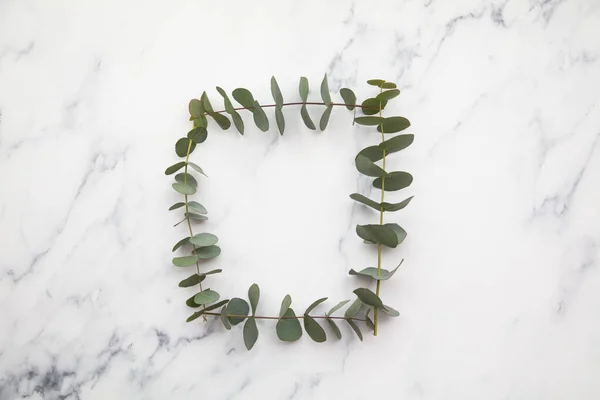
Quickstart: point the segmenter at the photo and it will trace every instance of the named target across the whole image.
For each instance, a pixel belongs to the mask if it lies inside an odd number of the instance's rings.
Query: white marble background
[[[413,1],[126,1],[0,0],[0,399],[523,399],[599,399],[600,393],[600,4],[597,0]],[[252,352],[245,351],[240,328],[227,333],[218,322],[185,324],[189,311],[184,302],[191,292],[176,285],[188,273],[170,266],[170,247],[186,232],[165,209],[178,198],[162,171],[176,160],[171,145],[189,129],[187,101],[207,89],[217,103],[214,86],[250,88],[261,102],[270,102],[269,79],[275,74],[287,100],[297,99],[297,78],[307,75],[314,90],[327,71],[332,91],[348,85],[363,98],[371,93],[364,80],[379,77],[398,82],[404,93],[387,110],[410,118],[416,144],[391,160],[391,168],[408,170],[416,177],[413,186],[389,199],[417,195],[407,210],[386,217],[403,225],[410,234],[399,250],[385,254],[386,268],[405,258],[399,274],[383,285],[382,297],[401,312],[401,318],[383,321],[380,336],[360,342],[345,328],[343,341],[317,345],[306,337],[292,345],[278,342],[271,322],[260,322],[261,336]],[[320,296],[330,296],[329,305],[346,298],[359,283],[346,271],[373,265],[375,257],[354,234],[354,224],[376,222],[375,214],[347,198],[355,190],[369,195],[369,184],[352,169],[357,150],[379,140],[369,129],[350,126],[351,114],[337,108],[325,133],[307,131],[296,109],[289,108],[286,135],[249,128],[245,137],[213,128],[208,141],[193,156],[209,174],[196,198],[208,207],[211,219],[204,227],[220,236],[223,255],[211,265],[225,272],[206,281],[226,297],[243,295],[253,281],[262,288],[261,314],[275,314],[283,295],[291,293],[298,311]]]

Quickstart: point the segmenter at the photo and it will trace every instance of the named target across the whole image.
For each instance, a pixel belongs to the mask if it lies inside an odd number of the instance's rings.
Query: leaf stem
[[[385,190],[385,176],[383,176],[382,179],[381,191],[380,212],[379,224],[383,226],[383,206]],[[381,276],[382,252],[382,244],[378,244],[378,255],[377,272],[377,276]],[[374,319],[373,323],[374,327],[373,331],[373,335],[377,337],[378,327],[378,308],[374,307]],[[382,151],[383,158],[382,159],[382,168],[385,173],[386,163],[386,151],[384,148]],[[376,287],[376,294],[379,298],[380,290],[381,280],[377,280]],[[381,126],[381,130],[382,142],[385,141],[384,132],[384,125],[382,122]],[[379,117],[382,118],[382,110],[381,108],[382,102],[380,99],[379,112]],[[383,93],[383,88],[380,88],[380,93]]]
[[[335,106],[352,106],[356,108],[375,108],[375,106],[364,106],[357,104],[336,103],[314,102],[292,102],[288,103],[283,103],[282,106],[299,105],[312,105]],[[239,107],[234,109],[235,111],[244,110],[249,110],[255,107]],[[275,104],[270,104],[266,105],[261,105],[260,108],[274,107],[278,106]],[[228,112],[225,110],[222,110],[213,112],[217,113],[221,113]]]
[[[271,316],[261,316],[243,315],[227,314],[228,317],[237,318],[251,318],[272,320],[287,319],[303,319],[304,317],[303,315],[293,316],[273,317]],[[311,316],[312,318],[317,319],[335,319],[342,320],[351,319],[351,320],[364,322],[366,319],[354,318],[339,317],[323,316]],[[205,311],[204,315],[220,316],[222,313],[206,312]]]

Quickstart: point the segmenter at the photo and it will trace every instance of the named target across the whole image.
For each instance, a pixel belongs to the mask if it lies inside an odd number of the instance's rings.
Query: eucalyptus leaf
[[[383,159],[383,150],[381,149],[377,146],[370,146],[361,150],[358,154],[366,157],[372,161],[375,162],[380,160]]]
[[[183,172],[185,173],[180,173],[175,176],[175,180],[180,183],[185,184],[186,184],[193,187],[193,188],[197,188],[197,181],[191,174],[187,173]]]
[[[355,107],[356,100],[356,96],[352,90],[347,88],[341,88],[340,90],[340,94],[345,103],[348,110],[353,110]]]
[[[257,126],[260,130],[264,132],[268,131],[269,127],[269,121],[264,111],[258,102],[259,101],[255,101],[254,104],[254,113],[253,115],[254,121]]]
[[[208,124],[208,123],[207,119],[205,115],[201,115],[200,117],[193,120],[193,123],[194,127],[200,127],[207,128]]]
[[[224,103],[225,109],[227,113],[232,114],[235,112],[234,108],[226,92],[221,88],[217,86],[216,89],[223,98],[224,99]]]
[[[169,211],[171,211],[182,207],[185,206],[185,203],[181,202],[180,202],[173,204],[169,209]]]
[[[176,154],[180,157],[186,157],[188,154],[188,146],[190,150],[189,153],[191,154],[195,148],[195,143],[191,142],[191,148],[189,145],[190,141],[191,140],[186,137],[187,138],[181,138],[176,142],[175,149]]]
[[[384,91],[377,95],[376,98],[382,100],[388,100],[392,99],[396,97],[400,94],[400,91],[397,89],[394,89],[390,90]]]
[[[328,318],[327,321],[331,328],[338,340],[342,338],[342,335],[340,330],[336,323],[331,319]]]
[[[317,343],[321,343],[326,341],[326,334],[324,330],[318,323],[315,319],[311,317],[307,314],[304,314],[303,323],[304,321],[304,327],[308,335]]]
[[[325,130],[329,121],[329,120],[333,106],[328,106],[322,115],[322,116],[320,120],[320,130],[323,131]]]
[[[248,303],[244,300],[240,298],[232,298],[229,302],[227,306],[226,312],[228,316],[229,321],[231,325],[236,325],[240,323],[245,319],[249,312],[249,307]]]
[[[382,309],[383,312],[388,315],[392,317],[397,317],[401,314],[399,312],[390,306],[386,305],[384,305],[384,307]]]
[[[309,92],[309,85],[308,81],[306,77],[301,77],[300,80],[299,86],[299,90],[300,96],[303,102],[306,102]]]
[[[349,302],[349,300],[345,300],[340,302],[330,309],[326,314],[328,316],[330,316],[331,315],[342,307]]]
[[[381,203],[382,207],[385,211],[391,212],[400,210],[406,207],[410,202],[414,196],[412,196],[408,198],[399,203],[389,203],[387,202]]]
[[[316,130],[314,123],[312,121],[308,112],[306,104],[303,104],[301,108],[301,115],[304,122],[307,127],[312,130]]]
[[[194,251],[194,254],[200,259],[205,259],[203,260],[215,258],[220,255],[221,251],[220,247],[215,245],[211,245],[213,246],[210,246],[198,248]]]
[[[201,96],[202,105],[203,105],[205,111],[210,114],[214,112],[214,110],[212,106],[206,93],[207,92],[203,92]]]
[[[181,183],[180,182],[176,182],[172,184],[172,187],[178,192],[185,195],[192,195],[196,192],[196,188],[190,185]]]
[[[232,329],[231,328],[231,325],[227,316],[226,310],[227,306],[224,306],[221,310],[220,315],[220,319],[224,327],[228,330]]]
[[[399,244],[403,242],[407,235],[407,232],[401,227],[396,223],[387,223],[382,226],[389,228],[396,234],[396,236]]]
[[[386,134],[399,132],[404,130],[411,126],[410,121],[404,117],[398,116],[394,116],[396,117],[391,117],[385,118],[382,124],[377,127],[377,131],[382,132]]]
[[[244,107],[249,109],[253,109],[254,107],[254,103],[255,101],[250,91],[244,88],[236,88],[232,93],[233,98],[240,104]]]
[[[185,166],[187,164],[183,161],[177,163],[172,165],[165,170],[165,175],[170,175],[176,172]],[[187,147],[186,150],[187,152]]]
[[[310,312],[314,310],[315,306],[316,307],[323,302],[327,300],[327,297],[326,297],[318,299],[314,302],[306,309],[305,314],[309,314]]]
[[[367,327],[372,331],[376,330],[373,322],[369,316],[371,309],[369,309],[365,317],[365,322]]]
[[[195,144],[200,144],[204,142],[207,138],[208,133],[205,127],[197,127],[188,132],[187,137],[192,140]]]
[[[205,176],[207,176],[204,172],[201,167],[196,164],[192,162],[188,162],[188,165],[198,172]]]
[[[356,230],[357,235],[361,238],[368,242],[373,243],[380,244],[384,245],[388,247],[395,248],[398,244],[398,238],[394,230],[387,226],[383,225],[370,224],[368,225],[357,225]]]
[[[255,315],[258,302],[259,302],[260,296],[260,291],[259,286],[255,283],[250,286],[248,293],[249,298],[252,311],[252,315]]]
[[[331,99],[328,84],[327,78],[327,74],[325,74],[321,84],[320,91],[321,89],[321,96],[324,102],[324,103],[328,104],[331,103]]]
[[[414,139],[414,135],[410,134],[404,135],[398,135],[392,138],[382,142],[376,147],[386,151],[386,155],[394,153],[402,150],[408,147],[413,143]]]
[[[218,302],[205,307],[204,307],[202,311],[206,312],[220,307],[229,302],[229,301],[230,300],[226,299]]]
[[[283,97],[277,82],[274,76],[272,76],[271,81],[271,92],[274,100],[276,104],[276,109],[281,109],[283,104]]]
[[[380,274],[378,276],[378,269],[374,267],[369,267],[364,269],[360,271],[356,271],[352,268],[349,272],[350,275],[361,276],[369,277],[376,280],[387,280],[391,278],[395,273],[399,267],[399,265],[391,271],[384,269],[379,270]]]
[[[208,289],[202,291],[195,295],[194,300],[195,303],[201,305],[205,305],[213,303],[218,300],[220,296],[216,291]]]
[[[215,235],[210,233],[200,233],[193,236],[189,239],[190,243],[198,247],[204,247],[211,246],[217,243],[219,238]]]
[[[388,89],[394,89],[398,86],[395,83],[391,82],[386,82],[380,86],[381,88]]]
[[[375,126],[380,124],[383,122],[384,118],[376,116],[364,116],[362,117],[358,117],[354,119],[354,122],[360,125],[371,126]]]
[[[177,257],[173,258],[172,262],[175,266],[180,267],[186,267],[190,266],[195,265],[199,258],[195,256],[184,256],[182,257]]]
[[[382,308],[383,304],[380,298],[368,288],[359,288],[353,291],[361,301],[363,303],[378,308]]]
[[[172,250],[173,252],[180,248],[181,247],[189,242],[190,237],[189,236],[187,237],[182,239],[175,244]]]
[[[186,300],[186,305],[191,308],[197,308],[201,306],[197,304],[194,301],[195,294]]]
[[[186,319],[186,322],[191,322],[200,317],[203,313],[201,312],[196,312],[194,313]]]
[[[222,130],[228,130],[231,125],[231,121],[224,115],[220,113],[213,112],[209,114],[212,117]]]
[[[348,318],[353,318],[359,311],[362,306],[363,303],[357,298],[347,309],[345,313],[345,317]]]
[[[220,273],[222,272],[222,269],[217,269],[206,272],[202,272],[198,275],[203,276],[210,275]]]
[[[381,100],[374,98],[367,98],[361,105],[363,114],[368,115],[372,115],[376,114],[380,112],[380,110],[383,110],[387,104],[387,100]]]
[[[243,135],[244,133],[244,125],[243,121],[241,117],[237,111],[233,111],[231,115],[234,124],[239,133]]]
[[[255,318],[252,317],[247,319],[243,329],[243,336],[245,345],[247,350],[251,350],[256,342],[257,341],[259,332],[258,331]]]
[[[378,203],[370,199],[363,195],[356,193],[350,194],[350,198],[356,201],[372,208],[378,211],[380,211],[381,205],[380,207],[380,203]]]
[[[356,334],[361,341],[363,341],[363,337],[359,327],[358,327],[354,321],[350,319],[346,319],[346,321],[350,326]]]
[[[189,213],[185,213],[186,218],[187,218],[199,221],[203,221],[208,219],[209,218],[205,215],[203,215],[193,212],[187,212]]]
[[[410,173],[397,171],[388,174],[385,178],[385,184],[384,191],[397,191],[405,188],[411,185],[413,178]],[[383,186],[382,182],[382,178],[378,178],[373,181],[373,187],[381,190]]]
[[[180,282],[178,286],[181,287],[191,287],[198,284],[204,280],[206,276],[201,276],[197,274],[194,274],[189,277],[181,281]]]
[[[197,99],[194,99],[190,100],[188,108],[191,116],[193,119],[198,118],[204,113],[204,109],[201,102]]]
[[[358,154],[355,159],[355,165],[358,171],[363,174],[368,176],[375,177],[383,177],[387,176],[387,172],[377,165],[373,163],[370,159],[363,155]]]
[[[286,295],[282,301],[280,309],[279,315],[280,319],[287,311],[290,307],[292,300],[290,295],[288,294],[286,294]]]
[[[189,201],[188,204],[188,208],[200,214],[207,214],[207,211],[205,207],[199,203],[195,201]]]
[[[379,87],[385,83],[385,80],[379,79],[372,79],[367,81],[367,83],[370,85]]]
[[[285,128],[285,121],[283,113],[280,108],[276,108],[275,111],[276,121],[280,134],[283,135]]]
[[[293,309],[288,308],[284,315],[282,319],[279,319],[276,325],[276,332],[278,337],[281,341],[292,342],[298,340],[302,335],[302,328],[295,314]]]

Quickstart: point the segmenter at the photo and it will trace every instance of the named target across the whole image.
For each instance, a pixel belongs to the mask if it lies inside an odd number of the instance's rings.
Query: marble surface
[[[414,1],[297,1],[219,2],[197,1],[0,1],[0,399],[499,399],[600,399],[600,63],[600,4],[596,0]],[[399,250],[384,254],[386,268],[406,259],[395,278],[383,284],[382,297],[401,312],[401,318],[383,321],[380,336],[360,342],[345,328],[342,341],[317,345],[305,337],[293,346],[278,342],[271,322],[260,322],[261,337],[252,352],[245,351],[240,328],[227,332],[217,321],[184,323],[190,312],[183,302],[192,292],[176,285],[187,273],[171,266],[171,247],[185,232],[167,206],[179,199],[162,171],[176,160],[171,145],[189,129],[187,102],[206,89],[217,103],[216,87],[249,87],[261,102],[270,102],[269,78],[276,75],[286,99],[296,99],[298,76],[308,76],[314,91],[326,71],[333,92],[351,86],[362,99],[372,93],[365,80],[380,77],[397,82],[404,92],[387,110],[410,118],[415,145],[390,161],[391,168],[410,171],[416,179],[410,189],[389,196],[392,201],[416,195],[408,209],[385,218],[402,224],[410,234]],[[320,296],[330,296],[329,304],[347,298],[358,282],[346,271],[373,265],[376,256],[353,234],[356,223],[376,222],[376,214],[348,199],[350,193],[376,194],[352,167],[355,153],[378,140],[369,129],[350,126],[351,114],[337,108],[325,133],[307,131],[296,109],[289,109],[285,136],[249,127],[244,137],[212,127],[209,139],[192,157],[208,172],[197,199],[207,206],[211,218],[204,227],[220,236],[224,254],[210,265],[225,272],[206,281],[226,297],[243,295],[253,281],[262,286],[261,314],[276,314],[281,297],[290,292],[298,311]]]

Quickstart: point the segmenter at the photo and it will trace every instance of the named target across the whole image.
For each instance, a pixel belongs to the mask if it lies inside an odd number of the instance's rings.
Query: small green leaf
[[[189,212],[184,215],[188,218],[199,221],[203,221],[208,219],[208,217],[204,215],[199,214],[194,212]]]
[[[358,154],[355,159],[355,165],[358,171],[363,174],[368,176],[375,177],[383,177],[387,176],[387,172],[377,165],[373,163],[370,159],[363,155]]]
[[[243,329],[243,336],[245,345],[247,350],[251,350],[256,342],[259,334],[257,327],[255,318],[253,317],[247,319]]]
[[[202,311],[207,312],[205,311],[210,311],[212,310],[220,307],[227,303],[230,300],[226,299],[218,302],[205,307]]]
[[[405,188],[411,185],[413,178],[411,174],[406,172],[402,172],[396,171],[388,174],[385,178],[385,184],[384,191],[397,191]],[[378,189],[382,189],[382,178],[378,178],[373,181],[373,187]]]
[[[304,314],[304,327],[308,335],[317,343],[321,343],[326,341],[326,334],[323,328],[319,325],[315,319],[311,317],[307,314]]]
[[[180,173],[175,176],[175,180],[180,183],[188,185],[196,189],[197,187],[197,181],[191,174],[187,173]]]
[[[370,319],[369,314],[371,310],[372,309],[369,309],[365,317],[365,322],[367,326],[370,330],[374,331],[375,327],[373,321]]]
[[[399,203],[386,203],[388,202],[381,203],[382,207],[385,211],[392,212],[400,210],[406,207],[410,202],[414,196],[412,196],[408,198]]]
[[[370,225],[357,225],[356,230],[357,235],[361,238],[368,242],[373,243],[380,244],[384,245],[388,247],[395,248],[398,244],[398,239],[393,229],[384,225],[368,224]]]
[[[279,319],[276,326],[276,330],[278,338],[282,341],[291,342],[298,340],[302,335],[302,328],[295,314],[293,309],[288,308],[284,315],[282,319]]]
[[[322,82],[320,90],[321,90],[321,96],[324,102],[324,103],[328,104],[331,103],[331,99],[329,91],[328,83],[327,78],[327,74],[325,74]]]
[[[189,236],[187,237],[182,239],[175,244],[172,250],[173,252],[175,251],[184,245],[187,244],[190,238]]]
[[[363,341],[363,337],[361,332],[359,328],[354,321],[350,319],[346,319],[346,321],[354,331],[360,340]]]
[[[205,276],[201,276],[197,274],[194,274],[189,277],[181,281],[180,282],[178,286],[181,287],[190,287],[196,285],[201,282],[205,279]]]
[[[254,111],[253,115],[254,121],[257,126],[260,130],[264,132],[268,131],[269,127],[269,121],[264,111],[258,102],[259,101],[255,101],[254,104]]]
[[[386,82],[384,81],[386,80],[378,79],[372,79],[367,81],[367,83],[370,85],[379,87]]]
[[[192,162],[188,162],[188,165],[198,172],[205,176],[207,176],[204,172],[201,167],[196,164]]]
[[[312,121],[308,112],[306,104],[303,104],[301,108],[301,115],[303,120],[305,124],[309,129],[314,130],[316,129],[314,124]]]
[[[353,291],[358,297],[362,303],[379,308],[383,308],[383,304],[380,298],[368,288],[359,288]]]
[[[189,239],[190,243],[198,247],[204,247],[211,246],[217,243],[218,239],[216,235],[209,233],[200,233],[193,236]]]
[[[383,312],[388,315],[392,317],[397,317],[401,314],[399,312],[390,306],[386,305],[384,305],[382,309]]]
[[[388,89],[394,89],[398,86],[395,83],[391,82],[386,82],[380,86],[381,88]]]
[[[340,330],[336,323],[331,319],[327,318],[327,321],[338,340],[342,338],[342,335]]]
[[[190,185],[185,184],[178,182],[172,183],[172,187],[178,192],[185,195],[192,195],[196,192],[196,188]]]
[[[306,102],[309,92],[309,86],[308,81],[306,77],[301,77],[300,80],[299,86],[299,90],[300,96],[303,102]]]
[[[288,294],[286,294],[286,295],[282,301],[279,314],[280,319],[287,311],[290,307],[292,300],[291,301],[291,296]]]
[[[188,148],[190,141],[187,137],[185,138],[181,138],[176,142],[175,149],[176,154],[180,157],[186,157],[188,153]],[[189,153],[191,154],[195,148],[195,144],[196,143],[192,142]]]
[[[196,312],[194,313],[186,319],[186,322],[191,322],[198,318],[199,317],[204,313],[202,312]]]
[[[340,302],[330,309],[326,314],[328,316],[330,316],[331,315],[342,307],[349,302],[349,300],[345,300]]]
[[[185,256],[183,257],[177,257],[173,258],[172,262],[175,266],[180,267],[186,267],[190,266],[195,265],[199,258],[195,256]]]
[[[202,291],[195,295],[194,300],[195,303],[201,305],[205,305],[213,303],[219,299],[220,295],[215,291],[208,289]]]
[[[370,199],[363,195],[356,193],[350,194],[350,198],[356,201],[372,208],[378,211],[380,211],[380,203],[378,203]]]
[[[206,93],[207,92],[203,92],[201,96],[202,105],[203,105],[205,111],[210,114],[211,113],[215,112],[214,111]]]
[[[352,90],[347,88],[341,88],[340,90],[340,94],[345,103],[348,110],[353,110],[355,107],[356,100],[356,96]]]
[[[381,124],[384,119],[384,118],[372,116],[364,116],[362,117],[358,117],[354,119],[354,122],[360,125],[371,126],[375,126]]]
[[[235,112],[234,108],[226,92],[221,88],[217,86],[216,89],[223,98],[224,99],[224,103],[225,109],[227,113],[232,114]]]
[[[391,117],[385,118],[382,124],[377,127],[377,131],[382,132],[386,134],[399,132],[406,129],[411,126],[410,121],[403,117],[397,116],[395,117]]]
[[[194,301],[194,299],[195,295],[192,295],[191,297],[186,300],[186,305],[191,308],[197,308],[201,306],[197,304]],[[202,314],[201,312],[200,315]]]
[[[361,276],[369,277],[376,280],[387,280],[391,278],[395,273],[399,267],[399,265],[391,271],[384,269],[380,270],[379,276],[377,272],[378,272],[377,268],[371,267],[366,268],[358,272],[353,269],[352,268],[349,272],[350,275]]]
[[[231,115],[235,126],[239,133],[243,135],[244,133],[244,125],[243,121],[241,117],[237,111],[234,111]]]
[[[187,164],[183,161],[177,163],[172,165],[165,170],[165,175],[170,175],[176,172],[185,166]],[[187,152],[187,147],[186,150]]]
[[[407,232],[401,227],[396,223],[388,223],[383,225],[383,226],[392,230],[396,235],[399,244],[403,242],[407,235]]]
[[[192,140],[195,144],[200,144],[204,142],[207,138],[208,133],[206,129],[206,128],[201,127],[197,127],[188,132],[187,137]]]
[[[377,146],[370,146],[361,150],[358,154],[362,155],[374,162],[381,160],[383,157],[383,150],[382,150]]]
[[[402,150],[406,148],[412,144],[414,140],[414,135],[410,134],[406,135],[398,135],[392,138],[382,142],[378,145],[378,149],[379,148],[386,151],[386,155],[394,153]]]
[[[185,203],[181,202],[180,202],[173,204],[169,209],[169,211],[177,209],[182,207],[185,206]]]
[[[252,311],[252,315],[255,315],[258,302],[259,302],[260,296],[260,291],[259,286],[255,283],[250,286],[248,293],[249,298]]]
[[[320,130],[323,131],[325,130],[329,121],[329,120],[333,106],[328,106],[322,115],[322,116],[320,120]]]
[[[188,204],[189,209],[196,212],[200,214],[207,214],[207,211],[205,207],[199,203],[195,201],[189,201]]]
[[[376,114],[380,112],[380,110],[383,110],[387,104],[386,100],[379,101],[381,100],[374,98],[367,98],[361,105],[363,114],[368,115],[372,115]]]
[[[231,329],[231,325],[227,316],[226,310],[227,306],[224,306],[221,310],[220,314],[220,318],[222,323],[227,330],[229,330]]]
[[[277,82],[274,76],[272,76],[271,81],[271,92],[274,100],[276,104],[276,109],[281,109],[283,102],[283,97]]]
[[[363,303],[357,298],[347,309],[345,313],[345,317],[348,318],[353,318],[359,311],[362,306]]]
[[[390,90],[384,91],[377,95],[376,98],[380,100],[387,100],[385,101],[392,99],[396,97],[400,94],[400,91],[397,89],[394,89]]]
[[[208,121],[205,115],[201,115],[200,117],[193,120],[194,127],[200,127],[207,128],[208,124]]]
[[[206,272],[201,272],[199,275],[202,277],[208,275],[210,275],[220,273],[222,272],[222,269],[216,269]]]
[[[306,309],[305,314],[308,314],[316,307],[323,302],[327,300],[327,297],[326,297],[318,299],[314,302]]]
[[[255,101],[250,91],[244,88],[236,88],[232,93],[233,96],[236,101],[244,107],[249,109],[253,109]]]
[[[280,134],[283,135],[285,128],[285,121],[283,113],[280,108],[276,108],[275,111],[276,121]]]
[[[205,259],[203,260],[215,258],[220,255],[221,251],[220,247],[215,245],[211,245],[213,246],[210,246],[198,248],[194,251],[194,254],[200,259]]]
[[[204,109],[201,102],[197,99],[194,99],[190,100],[188,108],[191,116],[194,119],[198,118],[204,113]]]
[[[231,125],[231,121],[224,115],[220,113],[213,112],[209,114],[212,117],[222,130],[228,130]]]
[[[245,319],[249,312],[249,307],[248,303],[244,300],[240,298],[233,298],[228,303],[226,312],[228,316],[229,321],[231,325],[236,325],[240,323]],[[231,316],[235,314],[235,317]]]

